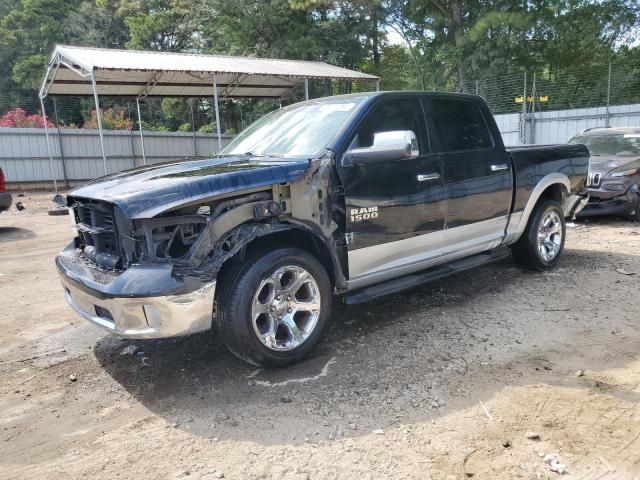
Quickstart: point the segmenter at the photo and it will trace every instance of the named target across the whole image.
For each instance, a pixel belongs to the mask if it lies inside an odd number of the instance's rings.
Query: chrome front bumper
[[[56,258],[56,262],[67,302],[79,315],[94,324],[119,336],[139,339],[162,338],[188,335],[210,329],[212,324],[214,299],[216,282],[199,283],[195,289],[188,291],[184,290],[194,286],[194,282],[189,282],[189,286],[178,283],[175,293],[166,292],[156,295],[150,289],[153,279],[157,281],[159,291],[166,290],[166,268],[152,268],[134,265],[109,281],[96,282],[90,275],[85,276],[81,275],[88,267],[71,262],[69,257],[72,253],[68,247]],[[146,277],[147,282],[138,282],[142,277]],[[140,291],[141,283],[147,283],[143,285],[144,293]]]

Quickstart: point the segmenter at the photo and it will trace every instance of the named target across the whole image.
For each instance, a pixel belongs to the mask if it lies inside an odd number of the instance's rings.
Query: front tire
[[[311,351],[319,341],[331,309],[332,299],[332,288],[327,272],[317,259],[304,250],[296,248],[279,248],[258,252],[249,256],[241,264],[233,265],[223,280],[219,291],[217,324],[223,341],[229,350],[243,360],[261,367],[282,367],[298,361]]]
[[[540,271],[550,269],[557,264],[563,252],[566,232],[565,220],[561,206],[553,200],[547,200],[538,204],[531,216],[522,237],[511,246],[512,253],[517,263],[527,268]]]

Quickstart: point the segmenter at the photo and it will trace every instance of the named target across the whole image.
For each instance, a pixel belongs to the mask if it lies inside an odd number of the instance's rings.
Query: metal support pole
[[[143,132],[143,128],[142,124],[139,97],[136,97],[138,120],[140,134],[141,146],[143,161],[143,165],[146,165],[146,159],[145,148]]]
[[[380,79],[376,80],[375,86],[375,90],[376,92],[380,91],[380,80],[378,80]]]
[[[606,113],[606,126],[609,127],[610,125],[610,109],[609,111],[610,103],[611,81],[611,73],[612,71],[611,66],[611,62],[609,62],[608,67],[608,77],[607,92]]]
[[[222,149],[221,141],[221,129],[219,113],[218,94],[218,89],[215,75],[213,75],[213,81],[214,101],[215,115],[217,131],[218,145],[218,152]]]
[[[526,136],[526,125],[527,119],[526,121],[527,107],[527,73],[525,70],[524,75],[523,97],[522,106],[520,117],[520,144],[526,144],[527,139]]]
[[[198,157],[197,144],[197,140],[195,128],[195,122],[194,113],[193,100],[190,101],[191,111],[192,129],[193,143],[194,153],[194,157]]]
[[[479,82],[477,79],[475,82],[475,94],[478,95],[479,95]]]
[[[531,143],[534,144],[536,143],[535,120],[535,104],[537,95],[536,84],[536,71],[533,75],[532,92],[531,123],[531,131],[530,135]]]
[[[131,168],[135,168],[136,166],[136,162],[135,145],[133,127],[130,131],[129,129],[130,137],[130,146],[132,163],[131,164]],[[131,103],[127,102],[127,117],[130,121],[131,119],[130,104]]]
[[[309,100],[309,79],[307,78],[305,78],[305,99],[308,100]]]
[[[49,135],[47,123],[47,120],[44,103],[44,99],[41,97],[40,99],[45,133],[46,141],[46,145],[49,158],[49,165],[50,175],[53,180],[55,193],[57,196],[58,190],[56,176],[54,173],[53,164],[53,158],[50,145]]]
[[[107,167],[107,163],[103,135],[101,114],[98,96],[97,91],[95,75],[95,70],[91,75],[92,84],[94,100],[96,108],[96,115],[98,126],[102,157],[103,157],[103,162],[104,172],[106,176],[108,174]]]
[[[66,189],[69,187],[66,169],[65,159],[61,134],[60,124],[58,116],[56,99],[57,98],[53,97],[54,113],[55,121],[57,129],[58,147],[59,145],[61,163],[63,178]]]

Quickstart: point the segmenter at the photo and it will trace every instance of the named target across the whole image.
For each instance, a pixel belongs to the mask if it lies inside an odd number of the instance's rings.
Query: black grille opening
[[[90,261],[104,268],[113,270],[122,268],[122,261],[118,239],[113,205],[106,202],[79,200],[74,207],[77,222],[77,226],[81,241],[81,248],[85,257]]]

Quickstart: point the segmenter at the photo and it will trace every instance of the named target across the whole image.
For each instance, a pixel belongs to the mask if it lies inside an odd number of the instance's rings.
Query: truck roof
[[[409,96],[413,95],[417,96],[457,98],[471,98],[476,99],[481,98],[480,96],[471,94],[460,93],[424,91],[399,91],[360,92],[316,98],[308,101],[311,102],[317,102],[330,101],[338,99],[345,99],[359,97],[377,97],[396,96],[400,95],[405,96]]]

